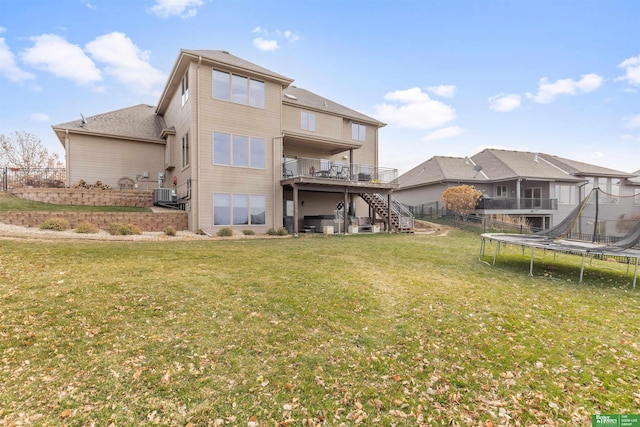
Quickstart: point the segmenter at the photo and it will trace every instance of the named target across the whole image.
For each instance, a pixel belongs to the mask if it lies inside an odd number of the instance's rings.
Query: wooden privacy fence
[[[15,189],[28,187],[37,188],[64,188],[66,185],[66,168],[30,168],[2,167],[0,170],[0,191],[7,192]]]

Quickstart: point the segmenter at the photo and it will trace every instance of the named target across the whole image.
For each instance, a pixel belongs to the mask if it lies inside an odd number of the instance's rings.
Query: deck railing
[[[476,209],[481,210],[520,210],[524,209],[551,210],[558,210],[558,199],[532,198],[485,198],[479,200]]]
[[[387,184],[397,184],[398,174],[397,169],[387,168],[361,164],[349,163],[325,159],[298,158],[282,162],[282,169],[283,179],[298,177],[320,178],[342,180],[354,182],[363,182]]]

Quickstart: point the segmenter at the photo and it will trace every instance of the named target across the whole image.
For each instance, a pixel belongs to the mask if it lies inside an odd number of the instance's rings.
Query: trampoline
[[[634,203],[634,196],[630,196],[622,201],[620,196],[613,197],[597,188],[592,190],[588,197],[557,226],[537,233],[525,235],[498,233],[485,233],[481,235],[480,261],[485,256],[486,241],[496,242],[492,265],[495,265],[500,249],[500,244],[510,244],[522,247],[524,255],[525,248],[530,248],[531,257],[529,275],[533,277],[534,253],[536,249],[578,255],[582,257],[579,283],[583,282],[586,257],[602,259],[613,258],[627,263],[627,274],[633,264],[634,268],[632,289],[635,289],[638,275],[638,267],[640,263],[640,213]]]

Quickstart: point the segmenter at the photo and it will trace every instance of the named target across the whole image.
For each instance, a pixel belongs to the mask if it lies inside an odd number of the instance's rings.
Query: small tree
[[[9,135],[0,134],[0,164],[12,167],[21,168],[28,173],[31,169],[40,168],[45,168],[62,167],[62,164],[57,153],[50,153],[43,145],[40,139],[36,136],[30,133],[22,131],[17,131]]]
[[[447,189],[442,193],[441,197],[444,204],[447,209],[450,209],[464,216],[465,217],[474,210],[482,194],[479,190],[476,190],[473,186],[465,185],[459,185],[461,186],[451,187]]]

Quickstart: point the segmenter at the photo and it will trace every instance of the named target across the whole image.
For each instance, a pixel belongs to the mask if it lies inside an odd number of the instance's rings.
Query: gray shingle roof
[[[568,159],[552,155],[541,153],[540,156],[544,159],[576,176],[600,176],[613,177],[632,176],[635,175],[599,166],[581,162]]]
[[[222,50],[202,50],[182,49],[182,52],[197,56],[200,56],[205,59],[222,64],[227,64],[233,67],[243,69],[253,73],[257,73],[281,81],[287,81],[289,85],[294,80],[287,77],[255,64],[231,54],[229,52]]]
[[[475,165],[467,159],[456,157],[435,156],[400,176],[398,180],[400,188],[412,187],[427,184],[442,182],[488,182],[483,170],[481,171],[476,170]]]
[[[635,180],[631,174],[543,153],[493,149],[486,149],[471,157],[472,163],[463,158],[435,156],[400,176],[398,180],[400,189],[441,182],[462,182],[466,183],[481,182],[498,182],[521,178],[552,181],[579,182],[588,176],[602,176],[628,178]],[[481,173],[477,173],[472,164],[482,167]]]
[[[155,107],[144,104],[134,106],[93,116],[86,117],[86,123],[81,119],[52,126],[56,130],[67,130],[79,133],[95,134],[99,134],[107,136],[115,136],[143,140],[153,140],[164,141],[161,137],[162,130],[165,128],[165,122],[163,117],[155,114]]]
[[[336,115],[367,123],[373,124],[379,127],[387,126],[386,124],[376,119],[351,109],[307,90],[294,86],[290,86],[283,90],[283,96],[282,100],[284,104],[299,106],[318,111]]]

